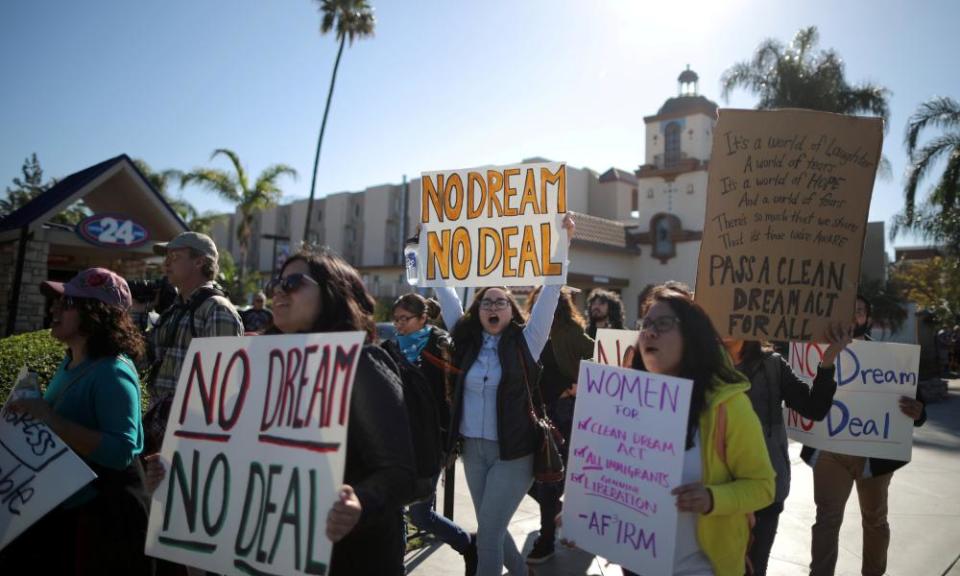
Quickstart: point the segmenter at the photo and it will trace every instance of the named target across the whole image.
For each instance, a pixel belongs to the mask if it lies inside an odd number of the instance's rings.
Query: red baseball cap
[[[66,283],[47,281],[42,282],[40,286],[42,292],[48,295],[68,296],[78,298],[94,299],[109,305],[118,307],[126,310],[133,304],[128,284],[121,276],[105,268],[90,268],[82,271]]]

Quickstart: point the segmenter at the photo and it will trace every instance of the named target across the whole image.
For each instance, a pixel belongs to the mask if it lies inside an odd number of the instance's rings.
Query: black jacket
[[[737,367],[741,372],[749,378],[751,385],[748,395],[761,422],[770,459],[776,473],[776,489],[774,503],[779,504],[784,502],[789,493],[791,469],[788,451],[788,442],[782,407],[784,403],[804,417],[816,421],[822,421],[829,412],[837,386],[834,377],[834,369],[818,368],[812,388],[797,376],[783,358],[778,354],[765,354]]]
[[[362,505],[362,514],[358,525],[342,540],[333,547],[330,570],[330,576],[354,575],[359,576],[404,575],[403,557],[404,551],[402,512],[404,504],[411,496],[415,477],[414,458],[407,413],[403,403],[402,386],[392,361],[385,351],[376,346],[365,346],[359,360],[351,399],[344,479],[344,483],[353,487]]]
[[[533,388],[533,398],[539,398],[538,385],[541,367],[531,355],[524,337],[522,327],[514,321],[501,332],[498,349],[502,375],[497,394],[497,425],[501,460],[516,459],[533,453],[536,441],[536,432],[529,409],[528,384]],[[483,342],[482,333],[478,332],[455,342],[454,364],[458,370],[452,396],[452,414],[450,428],[450,451],[454,450],[454,444],[459,438],[459,432],[463,411],[463,392],[466,375],[478,356]],[[538,406],[537,410],[542,414],[543,406]]]

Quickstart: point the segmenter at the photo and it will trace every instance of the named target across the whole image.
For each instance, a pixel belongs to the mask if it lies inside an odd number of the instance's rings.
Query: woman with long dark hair
[[[747,393],[750,384],[733,366],[709,317],[687,292],[676,288],[660,286],[653,289],[642,307],[641,329],[632,368],[693,380],[685,446],[682,485],[673,490],[679,512],[674,563],[674,574],[741,576],[746,572],[746,554],[750,531],[748,515],[770,504],[774,496],[774,472],[766,452],[762,430]]]
[[[334,543],[329,574],[333,576],[350,575],[390,576],[404,574],[404,543],[402,509],[412,491],[414,475],[412,446],[408,418],[403,403],[402,387],[392,361],[380,347],[369,345],[363,348],[358,365],[351,399],[344,479],[339,500],[328,514],[327,535]],[[332,252],[321,249],[299,252],[285,262],[278,278],[271,282],[268,289],[273,301],[274,326],[268,333],[279,334],[349,331],[364,331],[371,342],[375,337],[375,326],[371,314],[375,304],[355,269]]]
[[[538,360],[547,341],[561,287],[553,284],[544,288],[527,322],[509,290],[501,287],[486,287],[479,290],[466,314],[453,288],[437,289],[446,326],[453,326],[454,364],[459,370],[452,395],[451,443],[460,441],[465,474],[477,516],[478,575],[483,576],[500,576],[505,562],[512,574],[526,574],[525,563],[507,529],[510,520],[533,481],[533,456],[537,435],[529,410],[530,389],[536,399],[539,376]],[[563,222],[569,240],[573,236],[574,224],[569,212]]]
[[[542,367],[540,389],[547,413],[565,440],[559,448],[565,467],[567,462],[572,428],[580,361],[591,358],[594,351],[594,340],[586,334],[586,320],[574,304],[569,291],[565,289],[560,294],[550,333],[550,338],[540,357]],[[527,564],[538,565],[549,560],[554,555],[556,535],[555,518],[560,510],[560,500],[564,490],[564,480],[559,482],[535,484],[528,493],[538,502],[540,509],[540,532],[527,559]],[[537,287],[528,299],[526,309],[530,313],[543,288]]]
[[[397,333],[396,343],[386,341],[383,346],[389,349],[396,345],[396,351],[391,354],[399,362],[404,362],[422,375],[424,381],[432,388],[441,438],[447,439],[450,413],[447,395],[448,380],[453,370],[451,354],[452,344],[448,332],[431,323],[440,315],[439,303],[415,293],[408,293],[398,298],[393,305],[392,316]],[[432,479],[433,492],[431,496],[408,507],[409,516],[415,526],[432,534],[464,556],[467,576],[474,574],[477,567],[476,543],[469,533],[452,521],[437,513],[435,507],[438,476]],[[437,453],[436,457],[444,461],[442,453]],[[432,425],[429,421],[421,425]],[[448,443],[443,442],[443,449]]]
[[[127,313],[132,301],[126,280],[103,267],[83,270],[67,283],[43,282],[41,290],[53,299],[51,335],[67,346],[67,354],[41,398],[23,398],[11,401],[7,408],[43,422],[95,471],[98,477],[41,519],[0,555],[0,563],[8,573],[65,574],[152,574],[153,562],[143,554],[148,512],[142,473],[137,456],[144,448],[138,373],[134,364],[144,352],[143,339]]]
[[[812,388],[798,377],[787,362],[768,345],[755,340],[748,341],[724,338],[723,342],[738,370],[749,378],[751,385],[748,395],[762,426],[768,454],[777,476],[774,503],[754,513],[756,522],[752,529],[753,541],[749,553],[753,576],[762,576],[766,574],[769,556],[775,539],[779,521],[790,486],[791,472],[787,437],[782,408],[784,404],[805,418],[817,421],[823,420],[829,412],[836,389],[834,361],[851,339],[850,329],[839,325],[831,328],[828,334],[828,346],[818,367]]]

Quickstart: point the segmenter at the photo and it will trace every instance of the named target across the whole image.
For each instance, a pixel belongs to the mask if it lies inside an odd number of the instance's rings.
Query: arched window
[[[665,151],[664,153],[665,167],[669,167],[673,166],[679,162],[681,158],[681,129],[680,124],[676,122],[672,122],[666,127],[665,134]]]
[[[653,217],[651,221],[650,231],[651,231],[652,256],[664,262],[676,256],[676,241],[675,236],[680,227],[680,223],[676,216],[669,214],[665,214],[661,213]]]

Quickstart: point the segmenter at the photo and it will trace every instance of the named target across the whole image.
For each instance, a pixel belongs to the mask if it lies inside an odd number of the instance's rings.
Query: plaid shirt
[[[243,324],[234,306],[226,298],[218,296],[210,296],[198,307],[193,315],[194,326],[192,331],[189,324],[191,319],[186,302],[179,298],[169,317],[151,332],[151,347],[155,358],[160,359],[161,363],[151,386],[151,405],[174,394],[183,362],[194,333],[198,337],[231,336],[243,336]],[[213,288],[213,283],[207,283],[200,288]]]

